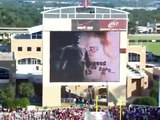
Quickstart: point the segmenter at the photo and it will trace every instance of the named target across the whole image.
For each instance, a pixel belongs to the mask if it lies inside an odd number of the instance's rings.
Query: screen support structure
[[[106,97],[108,98],[106,98],[107,102],[107,106],[109,106],[109,89],[108,82],[106,82],[106,87],[107,93]]]

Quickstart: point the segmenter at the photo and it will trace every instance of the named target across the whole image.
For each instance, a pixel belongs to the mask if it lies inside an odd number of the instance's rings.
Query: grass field
[[[137,45],[137,44],[146,46],[147,50],[148,51],[149,51],[156,55],[160,55],[160,42],[142,42],[144,43],[140,42],[139,43],[137,42],[135,43],[130,43],[130,45]],[[131,40],[160,40],[160,34],[140,34],[136,35],[128,35],[128,39]]]
[[[139,43],[130,43],[130,45],[142,45],[146,46],[147,50],[148,51],[149,51],[156,55],[160,55],[160,42],[147,42],[143,43],[141,42]]]
[[[159,34],[151,35],[143,34],[139,34],[141,35],[130,35],[128,36],[129,40],[160,40],[160,35]]]

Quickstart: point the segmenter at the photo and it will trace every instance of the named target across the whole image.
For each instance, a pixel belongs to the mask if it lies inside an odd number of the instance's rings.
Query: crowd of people
[[[87,120],[85,116],[88,111],[91,112],[95,112],[96,110],[95,106],[90,107],[86,106],[80,107],[72,106],[69,108],[58,108],[47,110],[49,109],[37,110],[33,110],[21,109],[19,108],[15,110],[9,109],[0,108],[0,120]],[[124,106],[126,107],[122,107],[121,116],[122,119],[121,120],[160,120],[160,108],[147,106],[136,106],[128,107]],[[117,107],[109,107],[105,109],[98,108],[98,112],[101,112],[106,113],[107,117],[108,116],[109,120],[120,120],[120,111],[120,107],[116,106]]]
[[[14,110],[10,109],[6,109],[2,108],[0,110],[0,120],[84,120],[85,116],[85,111],[89,108],[85,107],[81,107],[83,108],[77,107],[71,107],[69,108],[59,108],[47,110],[46,109],[40,110],[42,111],[33,110],[19,109],[21,108]]]
[[[160,120],[160,108],[156,107],[144,106],[133,106],[131,107],[122,107],[122,112],[121,110],[122,115],[121,113],[122,117],[121,115],[122,120]],[[115,120],[119,120],[120,118],[120,107],[112,107],[108,109],[109,113],[112,119],[113,118]]]

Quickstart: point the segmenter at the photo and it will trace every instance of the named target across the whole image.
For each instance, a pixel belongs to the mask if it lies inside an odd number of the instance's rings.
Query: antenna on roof
[[[81,0],[81,6],[82,6],[86,8],[89,4],[90,6],[90,0]]]

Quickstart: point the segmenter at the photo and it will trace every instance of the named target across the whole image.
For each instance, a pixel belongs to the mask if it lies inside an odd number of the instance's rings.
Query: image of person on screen
[[[73,43],[70,45],[68,45],[62,48],[61,58],[61,62],[60,67],[62,72],[61,77],[63,78],[61,78],[63,82],[81,82],[83,81],[85,76],[85,71],[83,70],[87,67],[88,68],[90,63],[89,61],[89,57],[86,49],[81,49],[78,45],[78,39],[75,40],[71,42]]]
[[[119,33],[117,32],[105,32],[99,31],[101,32],[85,32],[80,35],[79,42],[79,46],[82,48],[86,48],[89,55],[89,58],[91,63],[90,67],[85,70],[85,81],[90,82],[101,82],[114,81],[118,81],[119,67]]]

